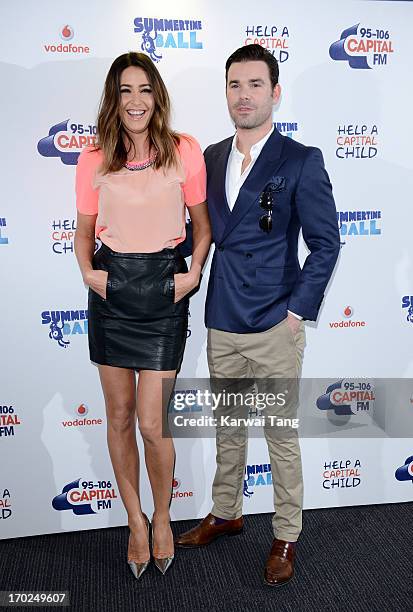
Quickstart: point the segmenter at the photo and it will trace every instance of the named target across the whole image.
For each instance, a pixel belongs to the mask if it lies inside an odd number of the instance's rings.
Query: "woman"
[[[174,463],[173,439],[162,436],[162,414],[168,403],[162,399],[162,379],[174,379],[181,363],[186,338],[189,295],[199,284],[201,271],[209,250],[211,235],[205,198],[206,180],[205,166],[199,144],[191,137],[176,134],[169,126],[170,103],[168,93],[160,75],[149,57],[141,53],[128,53],[116,58],[108,72],[98,116],[98,148],[86,150],[79,156],[76,179],[77,208],[78,212],[75,251],[84,281],[89,288],[89,345],[91,361],[97,363],[107,411],[109,451],[119,490],[128,515],[129,529],[128,562],[136,578],[140,578],[150,562],[149,522],[141,507],[139,491],[139,456],[136,441],[136,418],[144,442],[145,460],[153,496],[152,551],[156,565],[164,574],[175,556],[169,513]],[[190,272],[176,247],[185,237],[185,203],[188,208],[193,227],[193,253]],[[94,256],[95,234],[103,243]],[[137,386],[135,372],[139,373]]]

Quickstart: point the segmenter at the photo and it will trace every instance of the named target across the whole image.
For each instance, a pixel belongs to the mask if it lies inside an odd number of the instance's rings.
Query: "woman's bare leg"
[[[120,494],[128,515],[128,522],[131,534],[131,547],[133,551],[133,560],[139,563],[147,561],[150,556],[146,525],[142,513],[139,491],[139,455],[136,440],[136,381],[135,372],[130,369],[99,365],[99,372],[106,404],[107,422],[107,438],[109,451]]]
[[[173,537],[170,525],[169,505],[170,506],[175,455],[174,447],[172,438],[162,437],[162,422],[163,410],[167,408],[168,398],[162,398],[162,379],[175,379],[176,371],[165,371],[141,370],[139,374],[139,379],[137,391],[137,404],[138,424],[144,443],[146,464],[154,501],[153,540],[153,546],[154,556],[158,558],[164,558],[172,556],[174,550]]]

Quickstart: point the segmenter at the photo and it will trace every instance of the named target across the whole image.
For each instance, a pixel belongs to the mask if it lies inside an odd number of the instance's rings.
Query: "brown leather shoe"
[[[281,586],[287,583],[293,578],[294,574],[295,543],[287,542],[282,540],[274,539],[272,545],[269,556],[265,565],[264,580],[265,584],[272,586]]]
[[[175,546],[183,548],[195,548],[207,545],[222,535],[229,535],[227,536],[237,535],[241,533],[243,529],[243,517],[233,520],[228,520],[220,524],[216,524],[216,517],[209,513],[196,527],[182,534],[175,539]]]

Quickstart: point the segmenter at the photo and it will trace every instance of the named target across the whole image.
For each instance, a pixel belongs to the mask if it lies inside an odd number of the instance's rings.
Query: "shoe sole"
[[[243,528],[239,530],[227,533],[225,533],[219,534],[212,539],[210,541],[203,544],[180,544],[176,542],[175,543],[175,547],[180,548],[193,549],[205,547],[209,545],[215,541],[219,538],[225,536],[231,537],[239,535],[243,533]]]
[[[281,583],[272,583],[268,582],[264,577],[264,580],[263,581],[266,586],[275,587],[281,587],[289,583],[294,577],[294,574],[292,577],[285,581]]]

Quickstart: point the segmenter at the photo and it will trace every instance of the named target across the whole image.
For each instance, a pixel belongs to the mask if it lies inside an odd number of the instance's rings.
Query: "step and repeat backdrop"
[[[305,483],[305,509],[413,500],[413,254],[410,224],[413,187],[411,85],[413,3],[405,2],[307,0],[264,0],[253,5],[245,0],[228,2],[75,0],[65,2],[17,0],[2,7],[0,47],[2,93],[2,195],[0,203],[1,345],[0,425],[0,537],[4,538],[127,524],[106,446],[106,416],[96,367],[89,362],[87,343],[87,293],[77,267],[73,244],[76,223],[74,182],[78,154],[96,140],[96,112],[107,70],[115,57],[130,50],[147,52],[161,71],[173,101],[173,127],[196,137],[203,148],[234,133],[226,108],[224,66],[229,53],[241,46],[256,42],[269,49],[279,61],[282,98],[274,113],[274,122],[283,135],[322,149],[334,190],[342,246],[338,263],[317,323],[308,322],[300,411],[306,425],[301,442]],[[211,485],[215,469],[215,440],[211,437],[176,438],[177,457],[171,511],[174,520],[204,516],[211,508]],[[203,309],[209,267],[200,291],[191,301],[187,348],[178,386],[185,395],[198,390],[197,379],[208,377]],[[271,468],[264,439],[251,436],[243,490],[245,514],[273,510]],[[150,487],[142,470],[142,500],[146,513],[152,512]],[[184,407],[185,416],[202,417],[203,407],[194,401]],[[251,416],[259,415],[259,406],[251,406]],[[302,243],[300,255],[303,260],[307,251]]]

